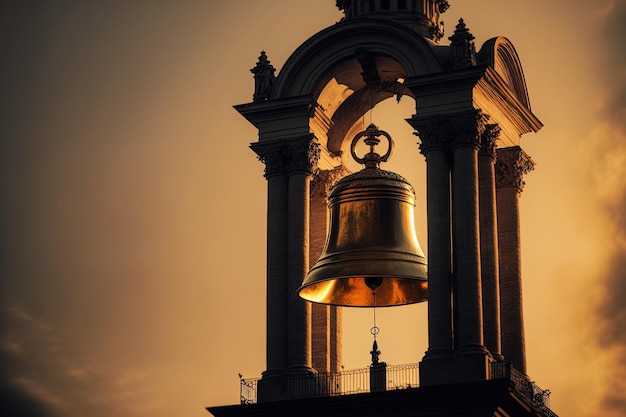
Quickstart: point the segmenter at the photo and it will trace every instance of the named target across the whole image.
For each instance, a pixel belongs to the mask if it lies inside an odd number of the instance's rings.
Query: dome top
[[[443,35],[442,23],[439,16],[449,8],[449,0],[336,0],[337,7],[344,12],[344,20],[350,20],[358,18],[382,18],[397,21],[411,27],[423,36],[437,42]]]

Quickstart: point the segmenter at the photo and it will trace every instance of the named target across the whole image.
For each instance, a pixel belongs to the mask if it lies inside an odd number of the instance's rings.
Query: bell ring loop
[[[378,162],[386,162],[393,152],[394,143],[390,135],[386,132],[378,129],[374,124],[370,124],[366,130],[358,133],[353,139],[351,145],[351,154],[354,160],[361,164],[365,164],[369,161],[374,160]],[[356,153],[356,144],[364,137],[366,136],[365,143],[370,146],[370,153],[366,154],[363,158],[358,157]],[[384,136],[387,140],[389,145],[386,153],[382,156],[374,152],[374,147],[378,145],[380,142],[379,136]]]

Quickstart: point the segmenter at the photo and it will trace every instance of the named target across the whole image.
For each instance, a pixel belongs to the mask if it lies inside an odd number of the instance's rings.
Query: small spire
[[[454,34],[449,39],[451,42],[451,61],[453,69],[459,69],[471,67],[476,65],[476,53],[474,41],[475,37],[470,32],[462,17],[456,27]]]
[[[255,85],[253,100],[255,102],[267,101],[270,97],[276,78],[274,74],[276,70],[271,64],[268,59],[265,51],[261,51],[258,62],[255,67],[250,70],[254,75]]]
[[[374,339],[372,350],[370,353],[372,358],[372,365],[376,365],[379,364],[379,357],[381,353],[381,352],[378,348],[378,347],[376,339]]]

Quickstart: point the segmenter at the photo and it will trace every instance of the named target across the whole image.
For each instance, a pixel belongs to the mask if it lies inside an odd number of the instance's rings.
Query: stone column
[[[501,358],[500,325],[500,308],[499,285],[497,221],[495,176],[494,165],[496,157],[496,143],[501,129],[495,124],[488,124],[482,137],[481,148],[479,152],[479,207],[481,268],[483,309],[484,344],[494,357]]]
[[[451,361],[453,345],[451,244],[450,157],[448,150],[449,136],[449,122],[444,119],[433,119],[424,120],[413,119],[408,121],[415,129],[421,141],[420,150],[426,159],[427,191],[427,220],[428,234],[427,238],[428,256],[428,337],[429,347],[420,365],[420,383],[425,385],[449,382],[451,378]]]
[[[267,143],[252,143],[251,148],[265,165],[265,175],[268,185],[267,222],[267,236],[266,337],[266,369],[263,373],[263,380],[259,387],[259,401],[281,399],[285,389],[284,372],[287,366],[287,301],[285,297],[287,286],[287,185],[286,168],[283,153],[283,145],[280,140]]]
[[[302,283],[309,268],[309,254],[310,178],[317,164],[320,152],[319,147],[313,136],[310,135],[304,138],[286,141],[288,182],[287,221],[287,265],[288,277],[286,299],[287,297],[287,369],[289,373],[301,373],[312,372],[311,337],[311,304],[298,297],[296,292]]]
[[[453,150],[452,198],[453,230],[455,323],[454,321],[455,349],[456,353],[465,355],[484,354],[482,319],[482,297],[480,259],[480,246],[478,208],[478,151],[483,128],[483,117],[479,111],[472,111],[454,118],[456,136],[452,144]]]
[[[502,353],[505,360],[511,361],[516,369],[525,374],[526,370],[525,345],[521,275],[521,251],[519,198],[524,186],[523,176],[534,168],[534,164],[527,154],[518,146],[497,149],[496,175],[498,222],[499,260],[501,327],[501,333]]]
[[[312,366],[318,372],[338,372],[341,362],[341,335],[342,329],[341,325],[342,313],[341,307],[312,303]],[[328,195],[330,187],[345,174],[345,170],[342,166],[332,170],[320,170],[315,176],[311,184],[310,223],[310,246],[309,251],[311,268],[321,255],[326,239],[328,224]]]

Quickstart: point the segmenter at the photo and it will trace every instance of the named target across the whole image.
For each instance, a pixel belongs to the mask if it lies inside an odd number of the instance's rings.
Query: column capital
[[[267,178],[274,176],[286,174],[286,166],[283,154],[283,148],[284,146],[283,141],[278,141],[264,142],[257,142],[250,144],[250,148],[257,154],[257,158],[266,165],[264,175]]]
[[[529,156],[518,146],[502,148],[497,149],[497,158],[495,166],[496,178],[496,184],[498,188],[517,188],[518,192],[522,192],[525,184],[523,176],[534,169],[535,164]]]
[[[317,171],[321,151],[319,143],[312,133],[301,138],[285,141],[285,151],[287,170],[288,174],[299,173],[314,175]]]
[[[483,133],[481,137],[481,146],[479,152],[479,157],[486,157],[490,159],[495,162],[496,158],[496,150],[497,142],[499,139],[501,130],[497,122],[492,124],[486,124]]]
[[[482,113],[480,109],[459,114],[452,118],[454,136],[451,144],[453,148],[466,147],[470,147],[478,150],[481,146],[482,139],[489,116]]]
[[[319,143],[313,135],[310,134],[303,137],[289,140],[278,140],[252,143],[250,147],[257,155],[258,159],[265,164],[265,177],[269,178],[273,176],[297,173],[315,174],[320,156],[321,151]]]
[[[343,165],[342,165],[330,170],[318,170],[311,183],[311,199],[319,198],[327,200],[330,190],[335,183],[349,173]]]
[[[482,141],[481,139],[486,127],[489,116],[482,113],[480,109],[460,113],[445,115],[439,115],[422,119],[416,118],[407,120],[416,130],[415,134],[420,137],[421,141],[420,146],[420,151],[425,155],[432,150],[438,149],[449,150],[459,147],[472,147],[479,149]]]

